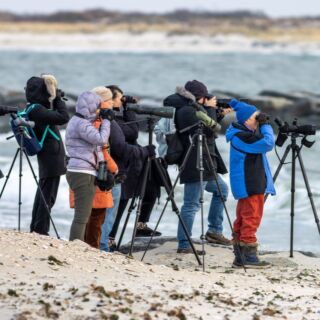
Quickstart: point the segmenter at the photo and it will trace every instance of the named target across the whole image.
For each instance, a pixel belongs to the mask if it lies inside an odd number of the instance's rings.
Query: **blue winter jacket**
[[[227,142],[230,142],[230,179],[232,192],[235,199],[241,199],[256,194],[268,194],[275,195],[275,190],[271,173],[267,158],[266,153],[272,150],[274,146],[274,139],[273,130],[271,126],[267,124],[260,126],[260,133],[255,133],[246,128],[245,126],[238,123],[233,123],[228,127],[226,134]]]

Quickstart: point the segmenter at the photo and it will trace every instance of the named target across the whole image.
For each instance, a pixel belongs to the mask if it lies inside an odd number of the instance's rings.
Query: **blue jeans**
[[[114,205],[112,208],[108,208],[106,211],[106,216],[103,224],[101,228],[101,232],[100,249],[104,251],[109,252],[108,244],[109,236],[110,233],[112,229],[113,225],[117,212],[120,200],[121,192],[121,184],[116,184],[112,189],[112,196]]]
[[[181,216],[186,226],[189,235],[192,236],[192,229],[194,221],[195,215],[200,208],[201,185],[199,181],[194,183],[186,183],[184,186],[184,201],[183,205],[181,209]],[[212,197],[208,217],[208,232],[222,233],[223,229],[223,213],[224,207],[220,197],[219,191],[214,179],[209,181],[204,181],[202,186],[205,191],[212,193]],[[178,247],[182,249],[187,249],[191,247],[189,243],[182,227],[181,223],[179,223],[177,237],[179,242]],[[228,195],[228,186],[218,174],[218,181],[221,192],[225,201]]]

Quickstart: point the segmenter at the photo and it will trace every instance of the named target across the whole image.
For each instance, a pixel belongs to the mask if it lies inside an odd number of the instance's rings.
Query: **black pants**
[[[150,217],[155,203],[158,196],[158,191],[153,188],[146,188],[146,193],[141,205],[141,211],[139,219],[139,222],[145,223],[149,222]],[[109,235],[110,238],[115,238],[119,227],[120,222],[127,206],[129,199],[121,199],[119,205],[116,217],[113,226],[111,233]]]
[[[30,232],[36,232],[44,235],[48,235],[50,226],[50,215],[42,198],[39,188],[38,187],[35,197],[32,214],[32,219],[30,227]],[[39,180],[39,186],[41,189],[45,200],[48,206],[50,212],[55,203],[59,185],[60,180],[60,176],[55,177],[45,178]]]

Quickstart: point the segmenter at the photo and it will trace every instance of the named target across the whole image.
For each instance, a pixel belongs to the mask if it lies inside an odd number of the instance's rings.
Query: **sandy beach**
[[[265,270],[235,270],[230,267],[233,255],[230,248],[206,245],[206,271],[202,272],[193,255],[176,255],[176,242],[169,241],[148,252],[143,264],[139,259],[142,253],[134,253],[135,259],[130,259],[122,254],[108,254],[92,248],[80,241],[69,242],[43,236],[6,230],[0,230],[0,279],[1,283],[0,296],[0,318],[4,320],[11,319],[21,320],[28,319],[147,319],[272,319],[320,319],[320,276],[320,259],[296,252],[293,259],[288,258],[288,252],[263,254],[263,258],[273,263],[273,268]]]

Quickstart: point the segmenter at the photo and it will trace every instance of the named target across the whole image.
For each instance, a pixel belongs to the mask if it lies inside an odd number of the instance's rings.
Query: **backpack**
[[[11,119],[10,124],[11,128],[18,143],[20,147],[24,148],[24,150],[29,157],[35,155],[41,151],[46,137],[49,132],[57,141],[60,141],[60,137],[55,134],[50,128],[48,124],[40,140],[40,142],[33,129],[25,126],[17,125],[14,119]],[[30,104],[32,105],[27,105],[25,109],[17,113],[17,118],[21,118],[26,121],[30,121],[29,117],[29,113],[36,108],[39,104]]]
[[[180,139],[180,136],[176,129],[173,119],[163,118],[158,122],[155,132],[157,136],[157,140],[159,144],[159,150],[161,149],[161,153],[159,151],[159,155],[164,158],[169,165],[180,164],[184,151],[184,149]]]

